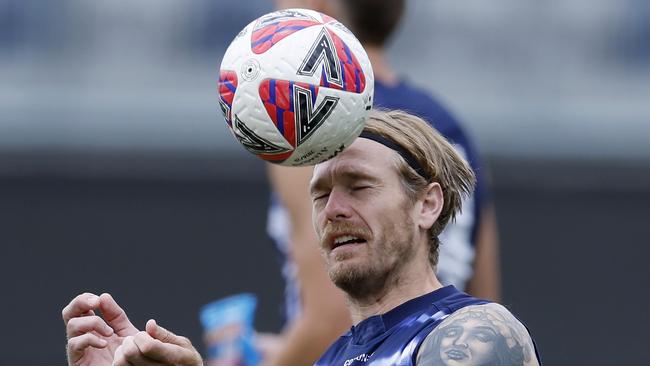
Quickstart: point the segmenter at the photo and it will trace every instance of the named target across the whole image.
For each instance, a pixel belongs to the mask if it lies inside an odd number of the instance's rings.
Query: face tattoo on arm
[[[445,366],[449,365],[460,366],[485,366],[489,365],[518,366],[538,365],[529,333],[521,323],[507,310],[503,306],[493,303],[483,305],[470,306],[460,310],[449,317],[429,334],[422,345],[418,354],[416,365],[421,366]]]

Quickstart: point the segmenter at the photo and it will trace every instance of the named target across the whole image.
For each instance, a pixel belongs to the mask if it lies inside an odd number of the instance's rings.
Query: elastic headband
[[[363,130],[359,137],[369,139],[379,143],[393,150],[398,153],[415,172],[424,178],[427,182],[431,181],[431,178],[422,167],[416,158],[407,150],[400,145],[389,139],[383,136],[370,132],[366,130]]]

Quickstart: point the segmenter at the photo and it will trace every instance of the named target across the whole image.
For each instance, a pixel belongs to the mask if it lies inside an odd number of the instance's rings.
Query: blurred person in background
[[[374,106],[408,111],[425,119],[453,143],[458,152],[466,158],[477,175],[477,185],[474,194],[463,202],[464,211],[441,235],[440,258],[437,268],[437,276],[444,285],[451,284],[475,296],[496,301],[500,300],[500,280],[497,231],[495,209],[490,199],[484,172],[472,143],[457,120],[437,101],[399,76],[389,65],[386,53],[387,43],[405,12],[406,0],[276,0],[277,8],[308,8],[330,15],[348,27],[362,43],[371,61],[375,77]],[[313,168],[290,168],[269,164],[268,170],[273,192],[269,212],[268,231],[285,258],[283,273],[286,282],[285,301],[286,326],[281,335],[259,334],[257,342],[267,366],[283,366],[312,365],[330,343],[352,325],[342,292],[333,285],[327,275],[311,220],[312,205],[307,189]]]

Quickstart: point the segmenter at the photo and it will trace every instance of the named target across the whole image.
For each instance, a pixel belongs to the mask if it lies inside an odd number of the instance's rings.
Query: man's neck
[[[368,296],[362,299],[356,299],[348,296],[348,306],[353,320],[353,324],[357,324],[363,320],[375,315],[383,314],[408,301],[415,298],[431,292],[442,287],[428,263],[425,263],[426,268],[416,264],[409,267],[405,266],[403,273],[397,274],[387,281],[387,286],[379,293]]]
[[[370,45],[363,45],[371,62],[375,79],[386,85],[391,86],[395,85],[399,80],[397,75],[390,66],[383,48],[378,46]]]

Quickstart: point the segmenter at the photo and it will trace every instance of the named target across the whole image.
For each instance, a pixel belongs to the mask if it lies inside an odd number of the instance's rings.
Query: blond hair
[[[397,110],[392,111],[375,109],[370,112],[365,124],[364,131],[387,138],[408,151],[421,167],[429,180],[419,174],[399,155],[396,163],[407,197],[413,202],[420,198],[429,183],[436,182],[440,184],[443,194],[443,208],[437,220],[429,230],[429,260],[435,269],[438,259],[438,248],[440,243],[438,237],[449,221],[455,219],[456,214],[460,212],[462,199],[470,195],[474,188],[475,182],[475,175],[469,165],[442,135],[421,118],[403,111]]]

